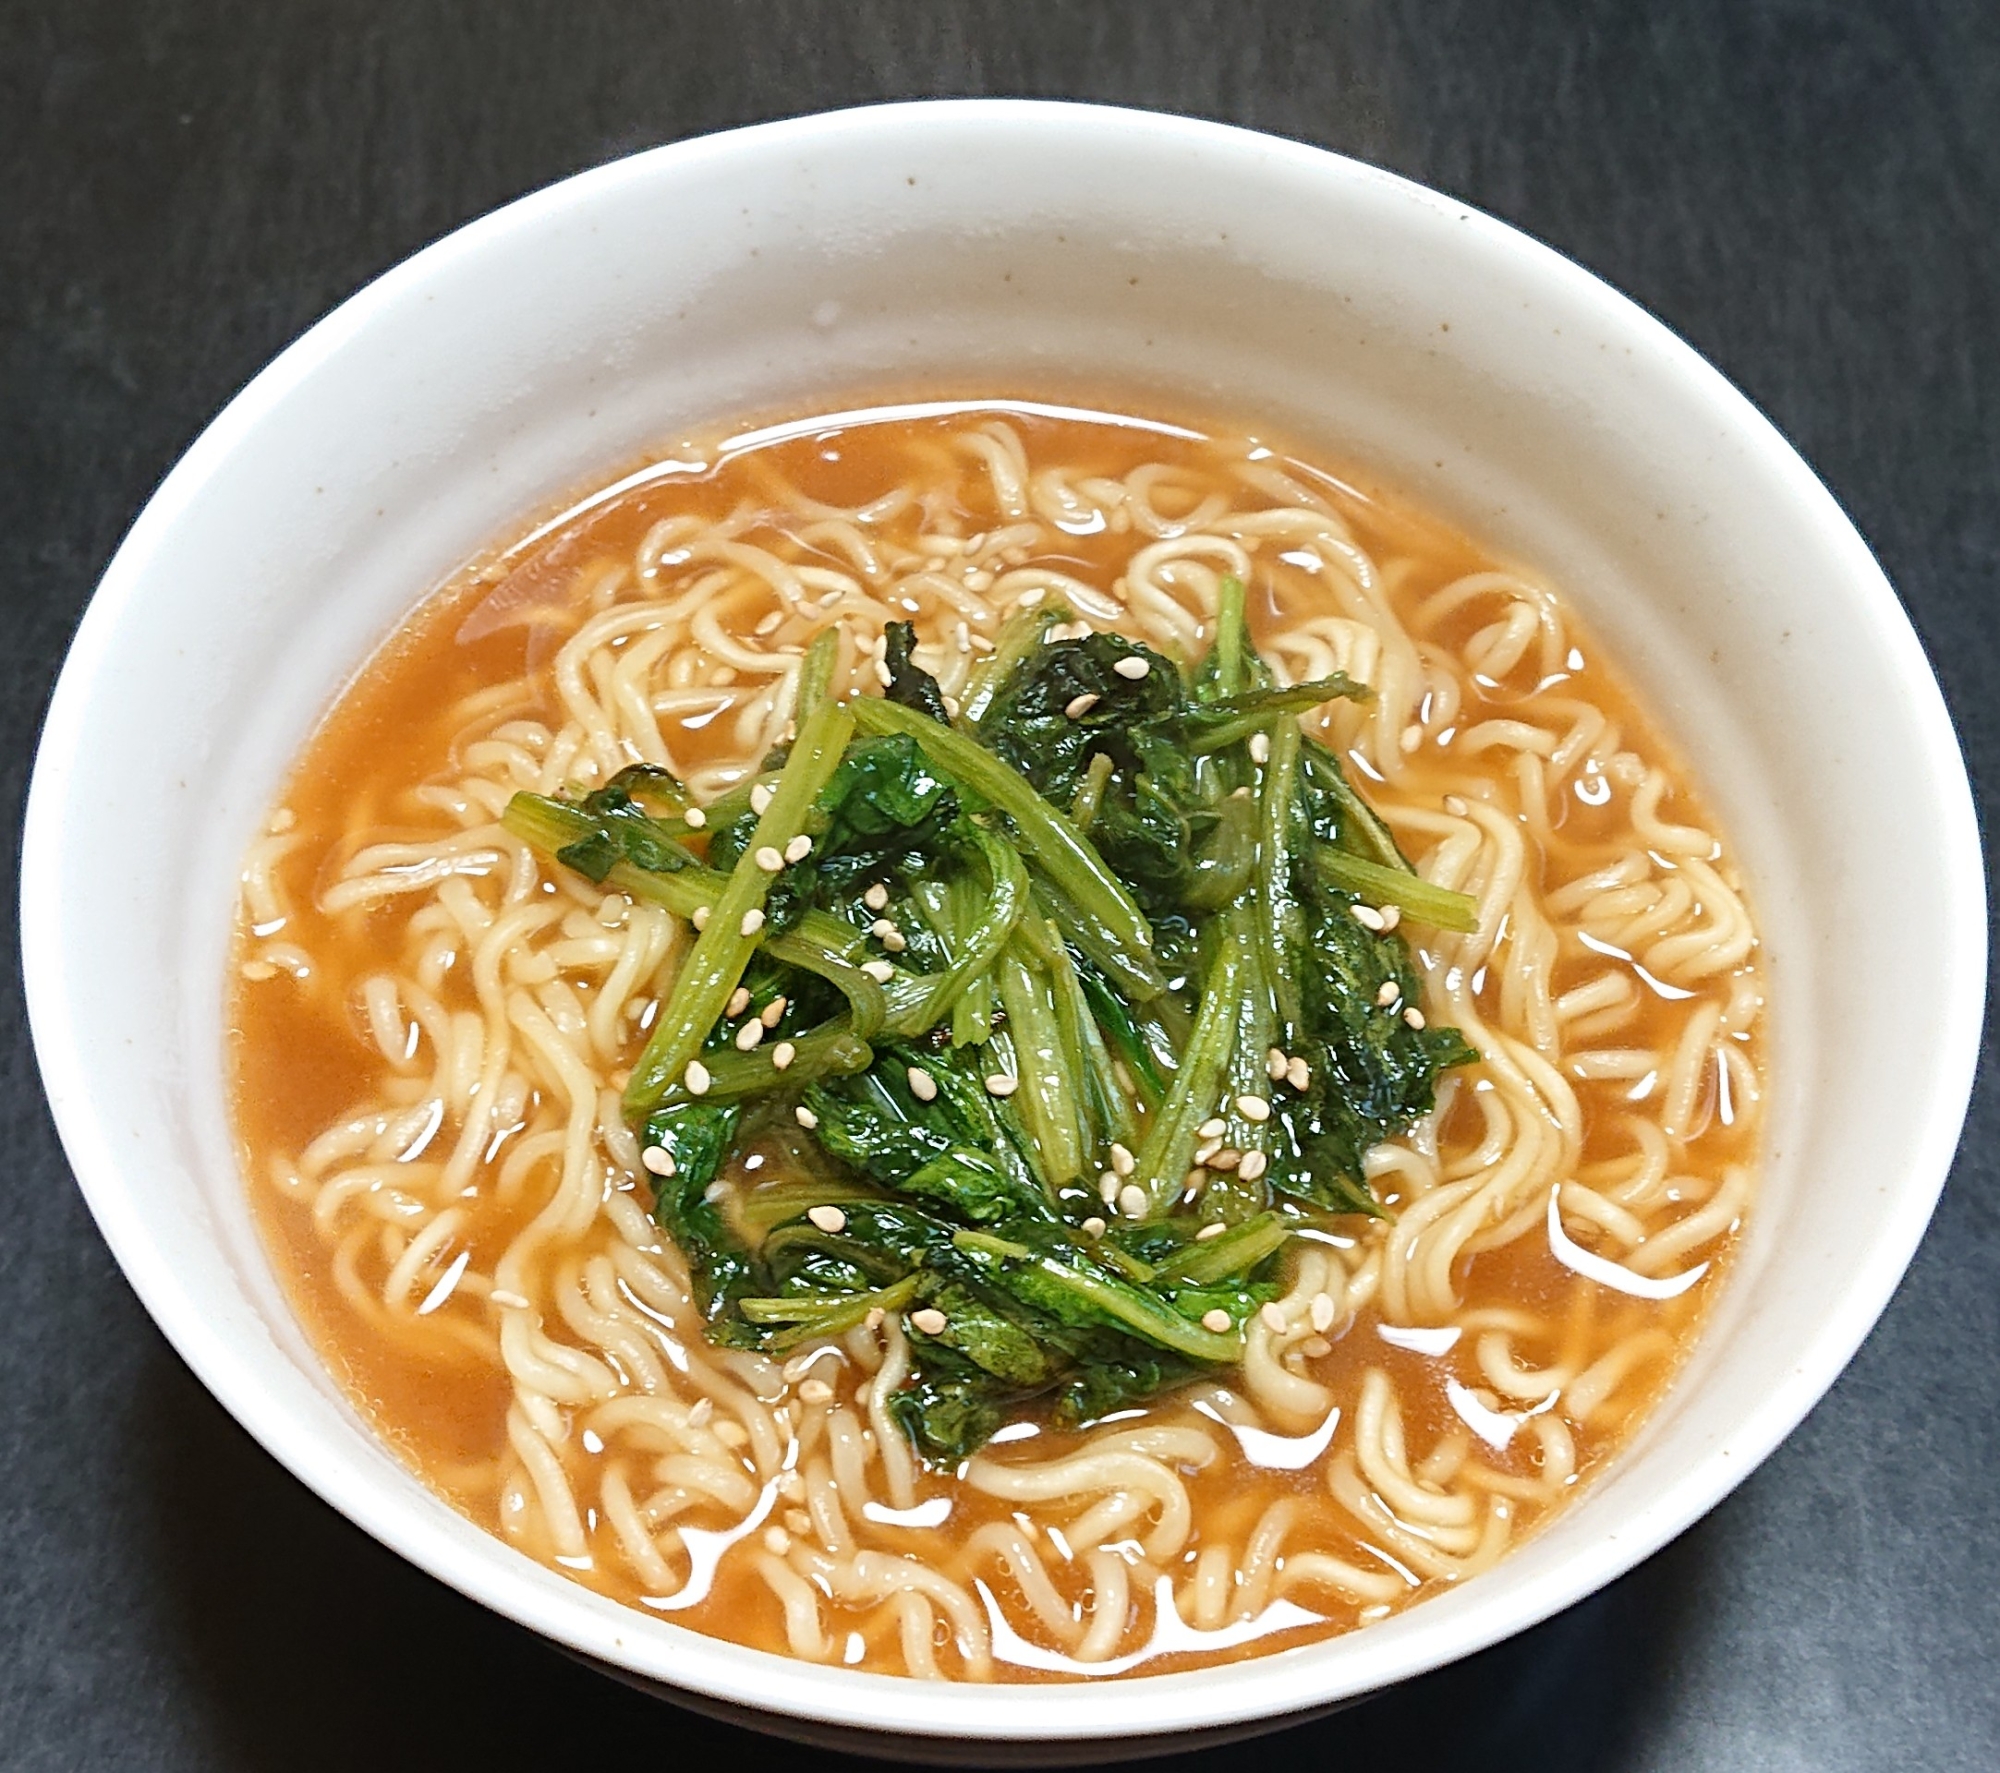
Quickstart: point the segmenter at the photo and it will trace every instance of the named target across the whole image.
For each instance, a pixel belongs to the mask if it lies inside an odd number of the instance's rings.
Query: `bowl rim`
[[[582,1589],[571,1607],[522,1578],[522,1556],[494,1537],[463,1553],[372,1478],[331,1469],[304,1423],[274,1403],[252,1363],[208,1322],[198,1299],[120,1213],[120,1163],[91,1112],[87,1031],[71,1013],[57,959],[59,857],[90,687],[125,612],[144,597],[150,558],[213,474],[312,373],[439,272],[559,217],[578,200],[836,137],[874,137],[886,151],[940,129],[1067,131],[1080,155],[1102,140],[1203,148],[1254,181],[1260,159],[1412,211],[1412,227],[1450,221],[1488,253],[1509,256],[1564,300],[1585,305],[1658,364],[1816,520],[1840,554],[1849,619],[1864,625],[1901,690],[1899,711],[1941,797],[1937,870],[1946,883],[1948,938],[1963,959],[1932,1009],[1947,1064],[1926,1080],[1925,1110],[1881,1231],[1845,1292],[1821,1314],[1804,1354],[1724,1442],[1702,1451],[1606,1545],[1374,1654],[1351,1657],[1351,1672],[1303,1691],[1293,1658],[1268,1654],[1210,1670],[1064,1685],[928,1683],[813,1665],[690,1632],[672,1679],[711,1699],[821,1723],[921,1736],[1020,1742],[1163,1737],[1317,1708],[1437,1668],[1544,1620],[1623,1574],[1717,1504],[1786,1437],[1836,1379],[1885,1308],[1927,1225],[1957,1146],[1981,1044],[1988,940],[1984,863],[1970,782],[1942,692],[1908,618],[1871,552],[1824,484],[1759,409],[1666,324],[1563,254],[1473,206],[1342,154],[1242,127],[1133,108],[1044,99],[938,99],[861,106],[762,123],[668,143],[560,179],[473,220],[398,263],[339,304],[264,367],[201,432],[146,502],[102,575],[74,635],[45,717],[26,804],[19,909],[23,972],[33,1042],[62,1145],[95,1221],[129,1283],[183,1360],[250,1435],[320,1497],[410,1562],[506,1617],[591,1657],[637,1670],[615,1631],[590,1615]]]

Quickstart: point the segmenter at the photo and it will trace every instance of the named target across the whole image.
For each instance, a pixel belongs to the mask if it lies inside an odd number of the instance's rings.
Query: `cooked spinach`
[[[1250,643],[1241,585],[1224,580],[1212,647],[1191,669],[1112,634],[1049,641],[1055,610],[1015,617],[954,706],[917,662],[912,628],[891,623],[881,655],[886,694],[835,702],[831,630],[806,655],[796,739],[701,813],[670,772],[638,765],[586,795],[515,798],[506,826],[566,868],[690,918],[700,931],[661,1005],[624,1097],[652,1178],[655,1217],[685,1256],[712,1338],[775,1352],[894,1314],[911,1342],[911,1377],[891,1408],[927,1459],[962,1460],[1023,1411],[1082,1425],[1240,1359],[1244,1324],[1280,1290],[1284,1249],[1298,1232],[1341,1215],[1380,1212],[1364,1178],[1366,1153],[1431,1109],[1439,1072],[1477,1057],[1457,1033],[1412,1016],[1420,985],[1394,917],[1469,930],[1473,902],[1419,879],[1330,750],[1300,731],[1300,711],[1365,690],[1343,678],[1281,687]],[[754,1144],[773,1160],[733,1165]]]

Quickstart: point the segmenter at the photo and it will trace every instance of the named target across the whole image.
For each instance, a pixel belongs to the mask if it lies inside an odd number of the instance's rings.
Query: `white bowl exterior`
[[[1917,641],[1865,547],[1812,474],[1748,404],[1669,332],[1567,261],[1454,201],[1336,156],[1218,126],[1090,107],[981,102],[888,107],[762,127],[643,154],[546,190],[461,231],[367,288],[271,365],[203,435],[138,519],[87,613],[51,710],[30,798],[21,919],[34,1034],[60,1130],[93,1212],[136,1290],[194,1370],[280,1460],[363,1527],[459,1589],[586,1654],[723,1701],[878,1730],[1022,1740],[1155,1736],[1313,1708],[1438,1665],[1530,1624],[1615,1577],[1714,1503],[1773,1447],[1836,1377],[1906,1267],[1955,1149],[1981,1023],[1986,929],[1980,847],[1957,742]],[[1742,855],[1768,950],[1774,1059],[1766,1178],[1735,1269],[1685,1375],[1619,1463],[1494,1572],[1362,1633],[1193,1674],[1054,1688],[940,1687],[779,1660],[622,1609],[523,1559],[437,1501],[373,1438],[329,1378],[292,1318],[251,1224],[222,1097],[221,983],[239,859],[301,742],[342,683],[423,590],[535,509],[720,416],[798,412],[872,388],[1077,392],[1244,418],[1363,466],[1563,587],[1690,759]],[[1909,1015],[1883,1014],[1885,979]]]

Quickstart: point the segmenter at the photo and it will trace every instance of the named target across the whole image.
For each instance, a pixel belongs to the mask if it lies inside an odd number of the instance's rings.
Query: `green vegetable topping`
[[[578,874],[689,919],[699,932],[664,995],[624,1095],[663,1227],[687,1261],[711,1337],[772,1353],[893,1318],[910,1341],[910,1376],[890,1407],[926,1459],[957,1462],[1022,1414],[1080,1426],[1240,1360],[1247,1323],[1279,1294],[1289,1241],[1347,1214],[1380,1214],[1364,1175],[1367,1152],[1430,1111],[1439,1072],[1477,1057],[1455,1030],[1426,1026],[1402,922],[1470,931],[1477,906],[1418,877],[1328,748],[1300,730],[1300,713],[1366,691],[1342,676],[1283,688],[1251,644],[1240,583],[1223,581],[1212,649],[1190,669],[1112,634],[1049,641],[1059,610],[1016,616],[954,704],[916,661],[913,629],[891,623],[881,653],[882,695],[835,700],[836,634],[819,635],[801,668],[798,736],[747,782],[700,810],[668,771],[639,765],[588,795],[514,798],[504,823],[518,838]]]

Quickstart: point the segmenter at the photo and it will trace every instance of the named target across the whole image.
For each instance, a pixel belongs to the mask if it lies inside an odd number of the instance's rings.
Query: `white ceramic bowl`
[[[1597,1589],[1687,1526],[1762,1460],[1828,1387],[1880,1312],[1920,1237],[1955,1146],[1976,1052],[1986,960],[1982,860],[1963,763],[1931,672],[1884,578],[1832,498],[1766,420],[1675,336],[1569,261],[1457,202],[1330,154],[1236,130],[1146,114],[1030,102],[888,106],[749,129],[638,155],[535,194],[417,254],[322,321],[242,392],[170,473],[113,561],[79,631],[44,732],[28,813],[21,921],[35,1040],[62,1137],[96,1218],[131,1283],[190,1366],[272,1454],[353,1520],[438,1578],[581,1654],[791,1731],[874,1730],[885,1752],[1035,1759],[1132,1752],[1323,1708],[1487,1646]],[[1685,1374],[1633,1445],[1573,1506],[1491,1573],[1364,1632],[1202,1673],[1062,1687],[940,1686],[784,1661],[622,1609],[527,1561],[435,1500],[362,1426],[292,1320],[251,1225],[225,1119],[220,1010],[238,860],[295,750],[347,676],[424,590],[521,518],[692,425],[834,405],[858,392],[952,387],[1210,408],[1334,448],[1565,587],[1692,761],[1745,859],[1768,950],[1774,1060],[1767,1175],[1735,1269]],[[1884,981],[1912,1015],[1882,1014]]]

